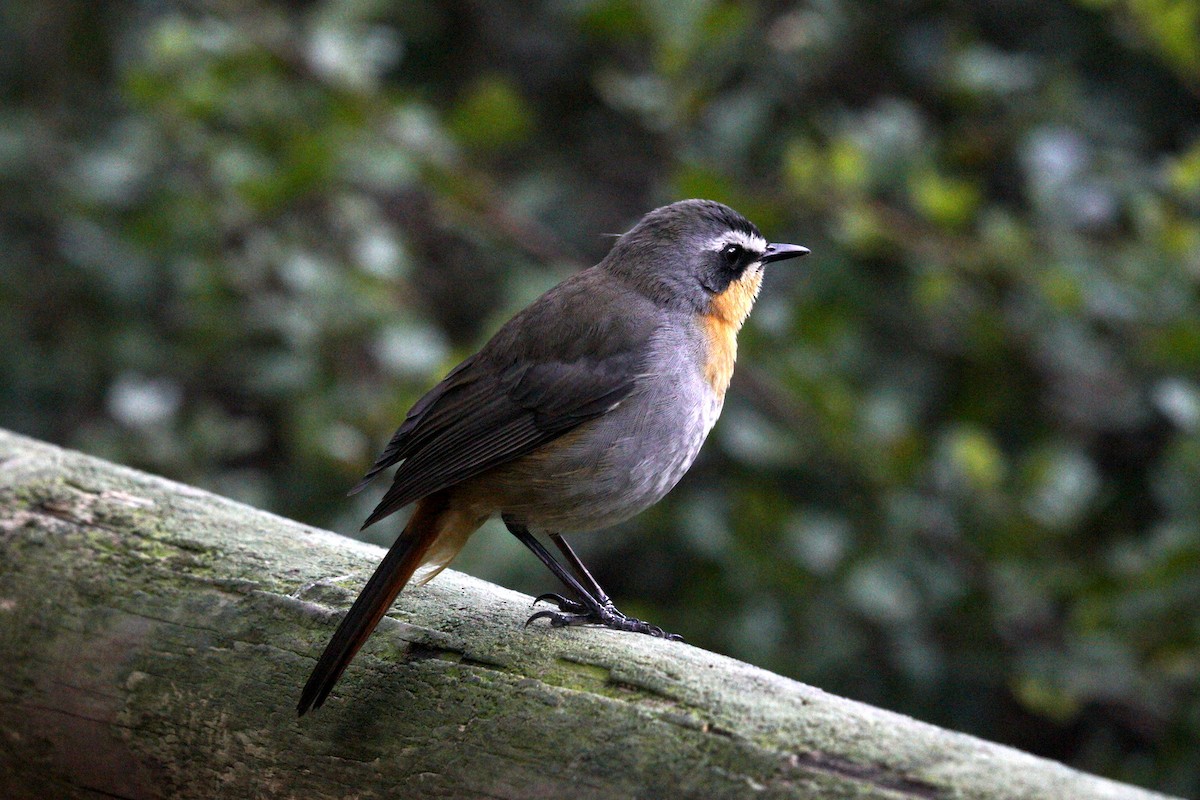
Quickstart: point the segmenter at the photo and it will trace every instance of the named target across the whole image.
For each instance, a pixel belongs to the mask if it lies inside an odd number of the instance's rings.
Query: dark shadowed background
[[[379,494],[343,497],[417,397],[519,307],[572,271],[594,262],[647,209],[688,196],[724,200],[750,216],[770,238],[809,245],[812,257],[774,267],[746,331],[727,409],[695,468],[664,503],[616,530],[576,540],[622,608],[709,647],[833,691],[1153,788],[1200,795],[1200,3],[1195,0],[817,0],[798,4],[611,0],[529,3],[338,0],[301,2],[4,2],[0,21],[0,425],[203,487],[351,535]],[[557,588],[549,574],[498,526],[484,528],[455,566],[529,593]],[[386,545],[401,526],[391,519],[368,533]]]

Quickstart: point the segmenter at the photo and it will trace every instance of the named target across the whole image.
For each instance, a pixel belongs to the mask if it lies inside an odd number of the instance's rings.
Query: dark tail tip
[[[323,705],[324,700],[328,693],[328,689],[322,691],[317,680],[317,676],[315,673],[303,689],[297,708],[298,716],[302,717],[309,711],[315,711]]]
[[[319,660],[303,689],[297,707],[298,716],[302,716],[309,711],[315,711],[321,707],[340,678],[349,662],[362,642],[348,643],[343,639],[344,633],[340,628],[330,645]],[[366,633],[371,633],[369,628]]]
[[[349,664],[410,578],[426,552],[440,533],[439,520],[446,507],[446,494],[435,494],[420,501],[405,530],[391,547],[341,622],[319,658],[301,693],[297,709],[300,716],[321,706]],[[366,523],[368,524],[379,518],[379,508]]]

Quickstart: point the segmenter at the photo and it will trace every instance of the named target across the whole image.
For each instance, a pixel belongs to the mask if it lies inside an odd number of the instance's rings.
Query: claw
[[[625,615],[614,607],[611,601],[595,608],[591,608],[583,604],[553,593],[547,593],[536,598],[534,602],[548,602],[557,605],[557,610],[538,610],[525,621],[526,628],[538,619],[547,619],[552,627],[564,627],[582,625],[596,625],[622,631],[640,633],[670,641],[684,641],[681,636],[665,632],[662,628]]]
[[[546,602],[554,604],[560,611],[564,611],[576,614],[584,614],[588,613],[589,609],[586,605],[555,593],[544,593],[534,599],[533,604],[535,605],[541,602]]]
[[[658,626],[646,623],[636,619],[630,618],[626,618],[626,623],[630,626],[624,629],[634,632],[643,633],[658,638],[670,641],[684,641],[680,635],[668,633]]]
[[[525,623],[525,628],[538,619],[545,619],[549,620],[551,627],[563,627],[586,624],[592,624],[597,621],[590,616],[578,614],[565,614],[558,611],[544,610],[535,613],[528,618]]]
[[[537,620],[545,618],[550,619],[553,627],[554,619],[558,612],[547,610],[542,610],[531,615],[524,624],[524,627],[527,627]]]

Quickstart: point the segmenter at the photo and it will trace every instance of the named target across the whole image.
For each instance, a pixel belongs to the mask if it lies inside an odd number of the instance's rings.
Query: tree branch
[[[378,549],[180,485],[0,431],[0,795],[7,797],[296,797],[615,798],[619,797],[980,798],[1148,798],[1158,795],[1076,772],[1058,764],[862,705],[691,646],[602,630],[523,629],[531,598],[449,571],[427,587],[407,590],[319,712],[296,719],[296,695],[337,620],[381,555]]]

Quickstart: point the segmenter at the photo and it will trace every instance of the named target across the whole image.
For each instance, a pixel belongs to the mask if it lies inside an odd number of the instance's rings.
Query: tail
[[[302,692],[297,712],[302,715],[321,706],[346,668],[423,561],[441,532],[443,517],[448,505],[448,492],[439,492],[419,500],[408,524],[392,546],[352,606],[323,652]]]

